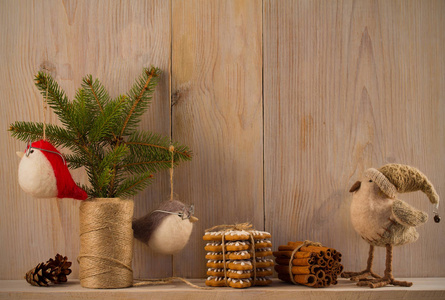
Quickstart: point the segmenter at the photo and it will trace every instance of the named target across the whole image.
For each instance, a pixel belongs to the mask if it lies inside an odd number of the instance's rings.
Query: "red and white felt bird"
[[[65,161],[61,153],[52,145],[47,141],[43,140],[39,140],[28,146],[25,152],[16,152],[21,159],[18,171],[18,178],[19,184],[24,191],[37,198],[71,198],[80,200],[84,200],[88,197],[86,192],[76,185],[69,171]]]

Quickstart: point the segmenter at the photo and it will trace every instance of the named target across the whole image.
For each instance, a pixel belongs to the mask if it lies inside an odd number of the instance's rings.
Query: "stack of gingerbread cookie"
[[[269,285],[272,281],[267,277],[272,275],[273,260],[266,257],[272,255],[272,244],[269,239],[271,234],[263,231],[249,230],[228,230],[206,232],[203,238],[207,243],[204,250],[208,251],[206,256],[208,269],[207,272],[208,277],[206,281],[206,285],[211,286],[230,286],[236,288],[246,288],[252,286],[260,286]]]

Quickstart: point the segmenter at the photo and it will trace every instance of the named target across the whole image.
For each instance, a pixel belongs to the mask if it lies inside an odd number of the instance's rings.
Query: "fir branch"
[[[101,161],[97,167],[97,173],[99,174],[98,179],[98,185],[96,189],[100,197],[104,197],[107,193],[109,184],[112,179],[113,173],[113,168],[110,166],[115,166],[119,164],[124,158],[128,152],[128,148],[124,145],[119,145],[106,154]]]
[[[119,168],[122,172],[126,172],[132,174],[143,172],[153,172],[153,173],[157,172],[161,170],[167,169],[171,167],[171,160],[157,161],[141,161],[127,160],[124,164],[119,167]],[[178,166],[178,163],[174,164]]]
[[[99,111],[102,112],[104,111],[104,107],[106,106],[110,99],[110,98],[106,90],[102,85],[97,78],[93,83],[92,75],[88,75],[83,78],[83,82],[82,86],[85,91],[90,102],[96,104]],[[92,106],[95,107],[95,105]]]
[[[116,184],[115,184],[117,180],[116,181],[117,171],[117,166],[115,165],[114,164],[111,172],[111,176],[110,183],[108,190],[108,197],[111,198],[115,195],[116,191]]]
[[[60,121],[67,127],[67,130],[71,131],[79,135],[79,131],[76,125],[74,117],[73,106],[63,91],[59,86],[57,82],[53,80],[51,76],[42,72],[38,72],[35,78],[35,83],[37,87],[40,91],[42,95],[47,101],[48,104],[54,111],[59,117]]]
[[[152,148],[154,148],[150,150],[156,149],[160,149],[164,150],[166,154],[170,153],[169,148],[169,147],[153,144],[141,142],[123,142],[130,148],[132,153],[136,153],[140,150],[144,148],[144,147],[148,149]],[[192,156],[192,153],[188,150],[183,148],[177,149],[176,146],[174,151],[175,155],[175,161],[179,160],[183,160],[186,161],[191,160]],[[149,152],[147,153],[151,154],[154,152]],[[138,146],[142,146],[143,147],[138,147]],[[156,153],[159,154],[159,152]]]
[[[43,123],[37,122],[16,121],[15,123],[11,124],[9,130],[12,134],[13,137],[24,142],[33,141],[39,140],[43,138]],[[50,124],[46,124],[46,136],[47,140],[56,146],[61,146],[71,148],[75,147],[74,137],[71,132],[69,132],[65,129],[56,125]]]
[[[134,133],[128,137],[127,141],[123,142],[128,146],[130,150],[132,155],[140,156],[144,157],[148,157],[155,160],[161,158],[160,160],[171,160],[171,153],[169,150],[170,145],[172,145],[170,138],[162,136],[161,135],[145,131],[134,131]],[[192,152],[187,148],[189,147],[181,145],[178,143],[173,143],[175,156],[175,161],[186,161],[191,160],[192,156]]]
[[[153,176],[150,172],[148,172],[128,178],[124,181],[122,183],[119,187],[116,192],[115,197],[126,196],[132,196],[136,194],[138,192],[143,190],[144,189],[151,183]]]
[[[112,101],[105,106],[102,111],[93,122],[89,136],[90,136],[90,142],[95,142],[100,141],[109,136],[115,138],[115,136],[113,132],[122,114],[124,107],[126,96],[121,96],[114,101]]]
[[[133,86],[129,92],[128,96],[130,100],[129,105],[126,110],[126,116],[123,122],[120,132],[119,136],[122,137],[130,132],[127,131],[134,129],[140,121],[140,117],[145,111],[148,107],[148,105],[151,100],[154,89],[157,84],[158,79],[161,71],[157,68],[152,67],[150,70],[144,69],[143,73]]]
[[[76,94],[72,107],[73,113],[73,119],[75,128],[77,128],[78,134],[77,139],[84,139],[89,130],[88,127],[93,118],[91,111],[87,107],[84,90],[83,89],[79,89]]]
[[[85,158],[80,155],[74,154],[67,154],[63,156],[66,158],[65,159],[68,164],[68,167],[71,169],[75,169],[86,166],[89,166],[89,162],[84,159]]]
[[[105,197],[104,190],[108,185],[111,179],[111,173],[112,171],[110,167],[108,166],[106,166],[99,174],[97,181],[96,193],[98,198],[99,197],[101,198]]]
[[[89,182],[91,183],[93,192],[97,190],[99,185],[99,180],[100,174],[98,166],[102,161],[105,154],[105,150],[100,143],[82,144],[79,143],[77,148],[75,150],[76,154],[80,155],[84,161],[84,165],[88,176]],[[98,193],[95,193],[91,195],[98,198]]]

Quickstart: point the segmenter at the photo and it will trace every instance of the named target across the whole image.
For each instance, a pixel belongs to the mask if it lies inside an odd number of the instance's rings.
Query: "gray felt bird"
[[[371,168],[365,171],[363,179],[355,183],[350,190],[353,194],[350,213],[353,227],[370,246],[369,255],[366,269],[360,272],[344,272],[342,276],[358,282],[359,286],[368,286],[374,288],[387,285],[412,286],[411,282],[395,280],[392,273],[392,261],[393,247],[417,241],[419,235],[415,227],[425,223],[428,218],[427,214],[396,198],[397,192],[403,193],[421,190],[426,194],[431,203],[435,204],[438,210],[439,197],[433,186],[426,176],[417,169],[406,165],[396,164],[389,164],[377,169]],[[372,271],[373,255],[375,246],[386,247],[386,267],[383,279]],[[439,222],[440,218],[436,212],[435,221]]]

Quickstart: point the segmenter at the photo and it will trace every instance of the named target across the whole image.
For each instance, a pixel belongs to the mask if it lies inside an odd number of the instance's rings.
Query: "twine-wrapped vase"
[[[133,209],[134,205],[132,200],[124,200],[117,198],[98,198],[90,200],[83,201],[80,206],[80,253],[78,259],[80,266],[80,282],[82,287],[91,288],[122,288],[131,286],[133,283],[133,272],[131,267],[133,252],[133,234],[132,225]]]

